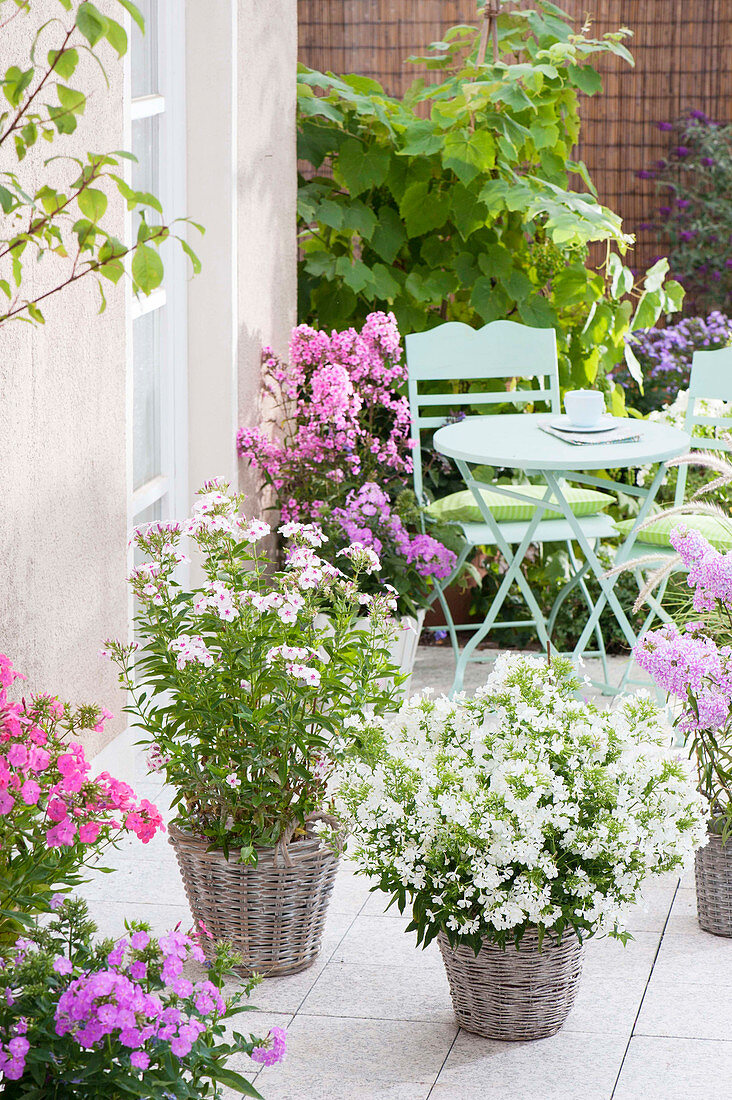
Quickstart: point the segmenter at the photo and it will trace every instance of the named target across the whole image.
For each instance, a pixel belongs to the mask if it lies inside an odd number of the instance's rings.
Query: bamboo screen
[[[701,109],[717,121],[732,121],[732,0],[593,0],[560,0],[560,4],[580,25],[589,10],[596,35],[626,25],[635,33],[629,45],[636,59],[635,70],[616,58],[603,58],[600,64],[604,82],[603,94],[583,100],[583,130],[577,155],[587,163],[603,203],[624,217],[626,231],[638,233],[638,243],[631,262],[641,270],[665,249],[657,232],[639,228],[652,221],[657,204],[654,182],[637,178],[635,173],[668,154],[670,134],[659,131],[657,122],[674,120],[691,109]],[[421,54],[430,42],[438,40],[449,25],[477,21],[475,0],[299,0],[300,59],[312,68],[340,73],[354,72],[377,78],[390,94],[400,94],[421,71],[404,60],[411,54]]]

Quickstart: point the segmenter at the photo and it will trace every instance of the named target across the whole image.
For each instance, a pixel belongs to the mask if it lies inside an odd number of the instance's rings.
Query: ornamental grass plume
[[[127,833],[135,835],[145,844],[164,826],[157,808],[146,799],[138,800],[131,787],[105,772],[93,778],[82,746],[75,738],[84,730],[101,731],[111,713],[92,704],[75,708],[43,693],[14,703],[7,696],[15,681],[24,679],[7,656],[0,654],[0,942],[8,942],[34,914],[49,911],[54,895],[82,881],[81,869],[95,854]]]
[[[503,947],[530,929],[559,936],[572,930],[582,939],[601,933],[627,939],[626,917],[648,877],[687,868],[706,835],[705,809],[686,762],[671,751],[671,732],[662,711],[645,695],[624,699],[610,712],[577,700],[577,684],[569,659],[503,654],[475,698],[414,696],[395,716],[362,724],[362,755],[345,762],[337,776],[336,806],[348,825],[361,872],[373,876],[402,911],[409,905],[418,941],[426,944],[442,930],[453,946],[465,943],[477,953],[485,940]]]

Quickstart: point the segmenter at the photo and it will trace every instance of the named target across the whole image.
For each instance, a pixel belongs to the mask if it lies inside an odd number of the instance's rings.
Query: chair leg
[[[603,672],[603,681],[606,688],[609,687],[609,672],[607,662],[607,657],[603,634],[599,617],[594,629],[598,650],[600,655]],[[582,568],[580,575],[580,587],[590,614],[592,614],[594,607],[590,594],[584,579],[587,568]],[[570,561],[574,564],[576,560],[572,546],[569,544]],[[585,561],[585,567],[589,566]]]

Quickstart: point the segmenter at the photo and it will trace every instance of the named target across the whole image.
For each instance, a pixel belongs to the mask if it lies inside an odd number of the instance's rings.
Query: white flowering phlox
[[[182,669],[189,663],[198,663],[206,667],[211,667],[214,663],[214,658],[200,635],[181,634],[177,638],[170,641],[169,646],[170,652],[177,653],[176,664],[178,669]]]
[[[371,548],[366,546],[360,542],[353,542],[352,544],[338,551],[338,555],[348,558],[352,563],[356,570],[370,574],[381,570],[381,564],[378,554]]]
[[[342,744],[344,723],[352,714],[375,709],[379,714],[398,705],[389,653],[394,630],[376,597],[364,613],[358,576],[347,578],[317,554],[325,536],[314,524],[284,525],[288,542],[284,569],[253,544],[272,533],[268,523],[245,516],[243,497],[220,481],[207,483],[198,495],[190,522],[183,524],[151,524],[134,538],[144,560],[130,579],[138,604],[136,627],[141,653],[133,665],[131,646],[108,640],[104,649],[120,667],[120,678],[131,699],[130,710],[147,743],[155,746],[151,759],[178,793],[178,824],[220,847],[239,849],[242,859],[255,861],[257,848],[275,845],[284,837],[301,837],[308,816],[325,807],[326,783],[319,760],[332,760]],[[189,539],[204,580],[191,591],[177,574],[182,540]]]
[[[578,701],[570,662],[505,654],[474,699],[413,697],[396,715],[364,727],[365,759],[353,757],[337,774],[336,806],[352,833],[363,872],[378,877],[382,889],[393,895],[402,909],[410,900],[418,939],[428,941],[442,928],[453,942],[470,943],[476,951],[485,939],[502,944],[534,927],[559,933],[573,928],[582,938],[603,932],[625,938],[624,918],[648,876],[686,868],[706,835],[705,809],[685,762],[670,751],[671,733],[659,708],[645,695],[625,699],[609,712]]]

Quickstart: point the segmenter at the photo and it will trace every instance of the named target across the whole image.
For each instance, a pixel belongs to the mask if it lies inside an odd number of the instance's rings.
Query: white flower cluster
[[[181,634],[169,643],[169,649],[173,652],[178,654],[176,664],[179,669],[183,669],[189,662],[199,663],[206,667],[211,667],[214,663],[214,658],[206,646],[202,637],[198,635]]]
[[[338,551],[338,556],[343,556],[349,559],[356,570],[370,574],[381,570],[381,565],[380,560],[376,552],[371,548],[366,546],[360,542],[356,541],[346,547]]]
[[[238,617],[240,613],[235,601],[235,595],[223,582],[215,581],[208,585],[206,592],[199,594],[192,604],[195,614],[201,614],[209,609],[213,609],[223,621],[231,621]]]
[[[303,664],[300,662],[316,657],[315,651],[310,648],[285,645],[270,648],[266,656],[266,663],[270,664],[279,659],[286,661],[286,669],[288,674],[310,686],[319,686],[321,679],[321,672],[315,667]]]
[[[455,942],[505,941],[529,927],[574,928],[582,938],[599,932],[624,933],[624,918],[647,876],[687,867],[706,835],[705,809],[684,761],[671,755],[670,731],[659,709],[646,695],[623,700],[613,711],[601,711],[575,699],[576,685],[569,662],[505,654],[475,699],[413,697],[398,714],[362,729],[366,755],[339,769],[336,805],[354,837],[361,867],[401,902],[410,897],[419,938],[443,928]]]

